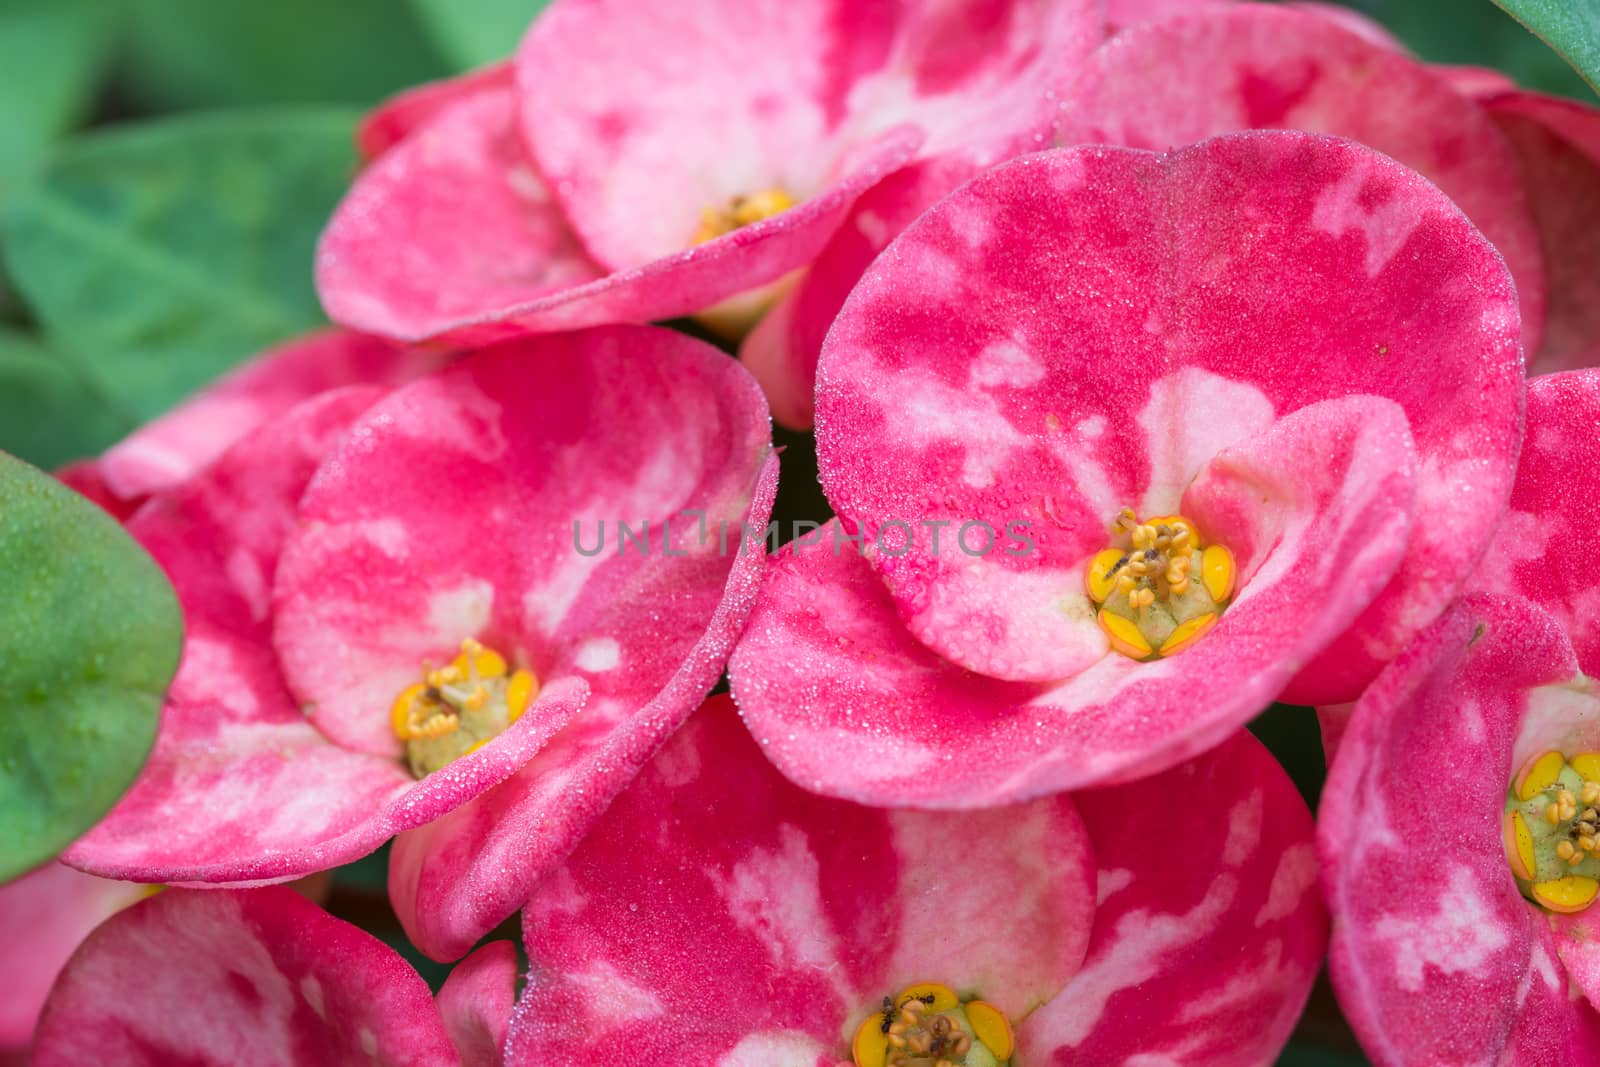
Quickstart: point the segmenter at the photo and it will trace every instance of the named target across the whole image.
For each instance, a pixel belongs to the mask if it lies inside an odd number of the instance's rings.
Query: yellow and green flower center
[[[1224,545],[1203,543],[1196,525],[1180,514],[1139,520],[1131,509],[1124,508],[1112,528],[1114,544],[1093,556],[1084,576],[1088,596],[1099,606],[1097,618],[1113,649],[1136,660],[1172,656],[1194,644],[1215,625],[1234,591],[1236,572],[1233,554]]]
[[[1014,1037],[1009,1020],[999,1008],[977,998],[963,999],[950,987],[934,983],[919,983],[902,990],[898,996],[884,998],[881,1008],[869,1014],[855,1033],[852,1050],[855,1067],[1008,1067],[1013,1052]]]
[[[1519,771],[1508,792],[1501,825],[1508,863],[1524,896],[1551,912],[1571,913],[1586,910],[1600,894],[1600,753],[1588,752],[1569,757],[1551,749],[1532,757]]]
[[[697,245],[725,235],[743,227],[779,214],[794,206],[796,202],[786,190],[773,186],[750,194],[732,198],[723,205],[705,208],[702,212],[700,224],[691,242]]]
[[[404,743],[411,772],[420,778],[483,746],[515,722],[537,695],[538,683],[533,673],[525,669],[510,671],[504,657],[472,638],[463,641],[460,652],[451,663],[439,669],[424,668],[422,681],[406,687],[397,697],[391,710],[391,726],[396,736]]]

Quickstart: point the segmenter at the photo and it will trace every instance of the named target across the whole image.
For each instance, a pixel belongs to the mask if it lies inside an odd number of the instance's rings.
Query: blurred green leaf
[[[182,638],[182,618],[174,593],[159,568],[108,515],[49,476],[0,453],[0,570],[6,594],[0,598],[0,689],[7,695],[0,707],[0,882],[12,878],[53,856],[102,817],[135,779],[155,738],[163,696],[177,666]]]
[[[68,142],[35,183],[6,204],[0,219],[0,242],[16,285],[54,345],[81,357],[84,370],[122,407],[141,419],[151,417],[254,351],[323,321],[311,279],[315,239],[354,171],[353,113],[320,109],[214,114],[111,129]]]
[[[40,158],[50,144],[83,118],[103,74],[119,20],[120,6],[103,0],[8,0],[0,6],[0,186],[7,186]]]
[[[532,21],[548,4],[550,0],[410,0],[418,16],[440,48],[458,71],[465,71],[510,56]]]
[[[1593,100],[1589,87],[1562,58],[1520,27],[1490,0],[1453,0],[1449,3],[1418,3],[1413,0],[1347,0],[1348,4],[1380,20],[1420,56],[1434,62],[1492,67],[1509,74],[1525,87]],[[1595,0],[1549,0],[1551,6],[1594,8]]]
[[[99,391],[69,358],[48,350],[29,335],[0,327],[0,449],[46,470],[97,454],[129,432],[135,424]]]
[[[1565,57],[1593,88],[1600,90],[1600,0],[1494,0],[1504,9],[1551,47]]]
[[[125,83],[128,94],[144,107],[162,110],[312,103],[368,105],[401,88],[448,74],[448,67],[402,0],[274,0],[271,4],[241,0],[139,0],[127,39]]]

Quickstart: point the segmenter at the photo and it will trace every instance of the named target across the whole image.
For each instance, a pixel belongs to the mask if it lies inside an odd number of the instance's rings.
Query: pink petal
[[[608,702],[577,719],[512,778],[474,803],[396,839],[391,855],[390,892],[394,907],[413,942],[437,959],[454,959],[521,906],[537,881],[566,856],[654,751],[683,721],[714,684],[754,604],[765,558],[759,551],[736,554],[726,579],[723,597],[698,640],[670,677],[645,670],[609,680]],[[745,520],[754,529],[764,529],[776,492],[778,464],[774,455],[764,465]],[[655,620],[667,602],[646,588],[642,598],[620,594],[611,607],[622,616]],[[653,638],[662,650],[670,650],[658,632]],[[632,696],[622,686],[638,686]]]
[[[854,285],[885,246],[928,208],[984,168],[966,155],[952,153],[910,164],[872,188],[857,201],[849,217],[798,282],[747,335],[739,350],[739,358],[760,382],[778,422],[795,429],[809,429],[814,421],[817,360],[825,337]]]
[[[185,1065],[189,1067],[260,1067],[372,1064],[438,1067],[458,1062],[425,982],[398,954],[367,933],[329,915],[286,888],[245,892],[169,890],[119,914],[95,931],[69,963],[50,998],[40,1023],[33,1063],[42,1067],[114,1062],[122,1067]]]
[[[59,971],[83,939],[103,920],[147,894],[148,887],[92,877],[53,861],[0,887],[0,943],[5,946],[7,995],[0,1001],[0,1054],[28,1046],[40,1011]]]
[[[1526,596],[1554,615],[1575,646],[1580,664],[1587,673],[1600,674],[1600,585],[1594,580],[1592,546],[1600,521],[1600,498],[1596,492],[1596,471],[1600,469],[1600,440],[1594,430],[1600,423],[1600,370],[1584,370],[1544,376],[1529,381],[1527,399],[1527,430],[1508,512],[1470,584],[1473,589]]]
[[[519,967],[516,949],[511,941],[494,941],[482,946],[452,969],[438,995],[438,1005],[446,1029],[460,1055],[463,1067],[502,1067],[510,1019],[516,1000],[515,986]]]
[[[559,679],[547,686],[536,704],[500,740],[452,765],[450,774],[414,781],[397,759],[355,752],[332,743],[312,726],[287,688],[271,644],[271,584],[285,535],[300,522],[295,506],[318,463],[381,392],[374,387],[352,387],[320,395],[249,435],[207,470],[167,495],[156,497],[129,522],[129,530],[169,573],[186,613],[184,658],[168,697],[156,746],[138,782],[101,823],[65,853],[67,862],[96,874],[141,881],[242,883],[289,879],[356,859],[395,834],[451,810],[509,776],[559,727],[581,709],[589,691],[581,678]]]
[[[1554,619],[1522,599],[1472,596],[1451,607],[1378,679],[1359,702],[1325,787],[1320,815],[1319,851],[1334,924],[1331,974],[1342,1005],[1368,1053],[1380,1064],[1562,1061],[1518,1054],[1545,1035],[1588,1041],[1587,1051],[1570,1062],[1590,1062],[1600,1053],[1591,1006],[1565,997],[1565,977],[1550,949],[1544,916],[1520,896],[1504,855],[1500,817],[1508,786],[1520,757],[1594,730],[1549,712],[1570,700],[1578,663]],[[1449,781],[1449,803],[1436,806],[1423,782]],[[1538,1011],[1541,1023],[1529,1029],[1524,1013]]]
[[[1294,409],[1326,398],[1370,393],[1403,406],[1419,453],[1417,511],[1437,518],[1417,526],[1405,565],[1364,619],[1298,682],[1288,699],[1325,702],[1352,697],[1388,654],[1444,605],[1482,550],[1508,491],[1520,426],[1521,366],[1513,289],[1498,256],[1448,201],[1413,173],[1357,145],[1302,134],[1259,132],[1223,137],[1166,156],[1104,148],[1062,150],[997,167],[940,203],[890,246],[853,294],[823,350],[818,398],[818,454],[823,483],[838,514],[890,539],[873,557],[917,637],[963,665],[998,677],[1036,681],[1081,671],[1101,650],[1056,604],[1081,586],[1083,564],[1105,541],[1107,524],[1123,504],[1157,515],[1175,509],[1187,480],[1214,453]],[[1025,521],[1037,551],[969,557],[948,545],[954,527],[981,520],[997,531]],[[931,559],[929,522],[950,520],[942,555]],[[915,524],[916,550],[894,558],[904,535],[889,523]]]
[[[639,1062],[830,1063],[847,1058],[855,1026],[888,996],[913,981],[936,981],[979,993],[1016,1018],[1060,989],[1076,970],[1088,940],[1093,890],[1087,838],[1068,797],[1055,797],[1018,807],[955,815],[862,808],[804,793],[775,774],[724,698],[715,698],[668,744],[615,803],[565,865],[539,885],[523,916],[531,975],[512,1025],[509,1063],[596,1062],[617,1048],[628,1048]]]
[[[135,498],[168,489],[191,477],[256,427],[277,418],[302,401],[329,389],[356,384],[391,385],[409,380],[444,364],[447,354],[405,349],[380,339],[342,331],[332,330],[311,334],[262,353],[106,451],[99,464],[106,483],[121,497]]]
[[[1197,9],[1220,8],[1231,4],[1234,0],[1106,0],[1107,29],[1109,35],[1115,35],[1144,23],[1160,21],[1175,16],[1191,13]]]
[[[779,555],[731,665],[733,691],[748,722],[779,768],[804,787],[865,802],[957,807],[992,804],[1097,782],[1126,780],[1159,771],[1219,741],[1266,705],[1305,659],[1346,626],[1388,576],[1405,547],[1414,482],[1404,418],[1395,404],[1372,397],[1353,397],[1302,408],[1259,436],[1223,451],[1193,480],[1182,511],[1236,546],[1242,590],[1207,637],[1178,657],[1141,664],[1100,647],[1092,664],[1064,682],[1006,683],[970,673],[917,642],[898,620],[888,592],[856,553],[835,554],[833,543]],[[968,632],[992,633],[973,620]]]
[[[412,341],[443,335],[479,343],[540,331],[669,318],[703,311],[734,295],[774,280],[813,257],[861,193],[905,163],[920,142],[913,130],[892,131],[862,149],[839,181],[795,209],[717,240],[608,276],[583,253],[517,139],[511,91],[490,86],[451,105],[369,167],[357,181],[323,234],[317,257],[317,287],[330,318],[352,328]]]
[[[1315,709],[1318,719],[1326,764],[1331,766],[1355,708],[1354,701],[1339,704],[1319,706]]]
[[[1318,888],[1313,820],[1293,785],[1265,748],[1242,731],[1217,749],[1158,777],[1129,785],[1074,794],[1094,844],[1099,887],[1093,939],[1083,968],[1060,995],[1026,1019],[1018,1031],[1018,1062],[1043,1065],[1181,1063],[1188,1067],[1252,1067],[1272,1062],[1289,1037],[1320,967],[1327,942],[1327,917]]]
[[[144,506],[127,528],[165,569],[184,607],[186,630],[183,658],[167,700],[156,746],[139,780],[105,819],[66,852],[67,862],[102,875],[145,881],[236,880],[295,876],[351,859],[377,846],[387,834],[340,849],[374,809],[407,786],[410,778],[398,763],[333,747],[307,723],[282,682],[270,645],[270,586],[282,538],[295,521],[294,504],[323,453],[381,393],[375,387],[354,387],[322,395],[250,434],[204,473]]]
[[[863,142],[905,121],[925,132],[929,155],[960,148],[991,162],[1046,143],[1067,80],[1098,38],[1098,19],[1087,0],[994,0],[956,5],[929,0],[903,5],[864,5],[846,0],[796,5],[778,0],[704,0],[689,18],[680,10],[640,0],[565,0],[535,22],[516,55],[519,110],[525,142],[593,257],[615,270],[674,255],[690,245],[706,208],[719,208],[734,198],[776,186],[800,201],[815,197],[847,171],[843,163]]]
[[[407,340],[422,340],[450,328],[600,277],[600,270],[585,257],[517,141],[511,88],[490,84],[452,102],[362,172],[320,238],[316,266],[318,292],[331,319],[353,328]],[[507,335],[511,330],[476,330],[476,339]]]
[[[1481,109],[1455,91],[1444,76],[1392,46],[1355,33],[1341,19],[1264,4],[1240,4],[1144,27],[1096,54],[1079,89],[1078,107],[1069,115],[1064,139],[1158,149],[1197,142],[1218,134],[1254,128],[1292,128],[1350,138],[1386,154],[1421,173],[1452,199],[1504,256],[1520,291],[1524,342],[1532,352],[1542,331],[1545,281],[1537,234],[1510,146]]]
[[[513,65],[508,59],[456,77],[423,84],[396,94],[366,115],[357,130],[356,138],[358,149],[364,160],[372,161],[419,129],[452,104],[478,95],[484,90],[507,88],[513,84]]]
[[[1530,348],[1530,372],[1541,373],[1600,364],[1600,110],[1570,100],[1513,90],[1480,101],[1509,138],[1519,157],[1542,247],[1548,288],[1544,338],[1538,350]]]
[[[1395,52],[1410,55],[1410,50],[1379,21],[1342,4],[1309,0],[1292,0],[1286,6],[1293,9],[1329,20],[1346,30],[1378,46]]]
[[[1516,82],[1509,76],[1493,68],[1458,65],[1435,65],[1432,69],[1448,80],[1457,91],[1469,97],[1481,98],[1517,89]]]

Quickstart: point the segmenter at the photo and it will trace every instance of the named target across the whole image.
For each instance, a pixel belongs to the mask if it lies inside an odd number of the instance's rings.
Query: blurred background
[[[404,87],[471,69],[510,54],[541,0],[137,0],[0,0],[0,448],[47,469],[94,453],[252,352],[323,323],[309,271],[316,235],[355,170],[351,132],[361,110]],[[1562,60],[1487,0],[1354,0],[1349,5],[1379,20],[1426,60],[1497,67],[1526,86],[1593,101],[1592,93]],[[381,853],[335,873],[330,909],[393,942],[437,984],[445,971],[408,948],[383,892],[387,857]],[[1298,1067],[1338,1067],[1365,1063],[1324,981],[1281,1063]],[[1254,723],[1314,806],[1324,777],[1320,740],[1309,709],[1277,707]],[[808,435],[779,434],[788,452],[777,519],[825,518]]]

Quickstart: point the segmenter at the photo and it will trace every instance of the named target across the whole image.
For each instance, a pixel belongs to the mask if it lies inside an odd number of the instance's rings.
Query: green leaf
[[[96,822],[134,781],[155,739],[163,695],[177,667],[182,639],[182,617],[174,593],[160,569],[107,514],[40,471],[0,453],[0,570],[6,594],[0,598],[0,709],[0,881],[7,880],[52,857]]]
[[[3,207],[0,240],[14,282],[53,345],[80,357],[86,373],[131,414],[150,418],[246,356],[324,321],[312,284],[314,242],[354,171],[353,113],[319,109],[215,114],[111,129],[69,142],[34,183]]]
[[[73,360],[45,348],[32,337],[0,327],[0,449],[46,470],[99,453],[132,430],[135,421],[119,410],[84,374]]]
[[[548,4],[550,0],[411,0],[419,18],[458,71],[465,71],[510,56],[533,20]]]
[[[293,104],[339,104],[367,106],[407,86],[449,74],[448,67],[407,6],[399,0],[275,0],[265,3],[236,0],[139,0],[127,39],[125,82],[129,95],[146,109],[165,110]]]
[[[121,7],[105,0],[9,0],[0,7],[0,187],[7,186],[40,159],[49,145],[83,118],[104,73]]]
[[[1349,0],[1350,4],[1382,22],[1419,56],[1432,62],[1490,67],[1503,71],[1528,88],[1593,100],[1593,93],[1573,69],[1535,37],[1519,29],[1506,13],[1487,0],[1435,0],[1421,4],[1396,0]],[[1584,5],[1592,10],[1596,0],[1552,0],[1556,4]]]
[[[1495,2],[1566,59],[1584,78],[1591,87],[1600,92],[1600,3],[1595,0],[1495,0]]]

